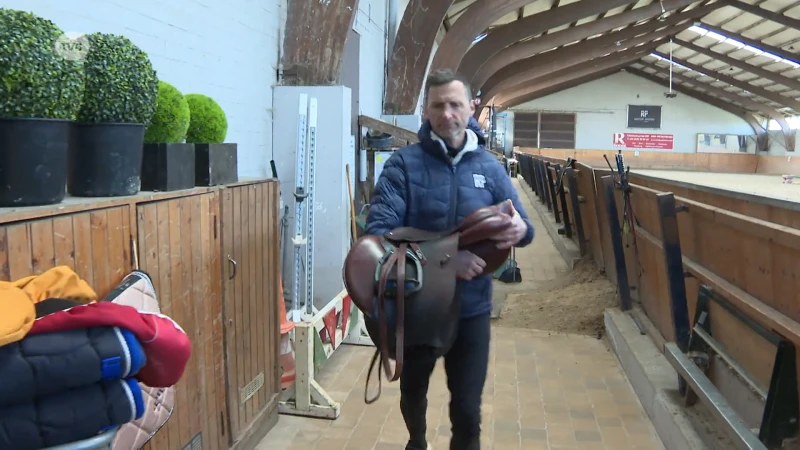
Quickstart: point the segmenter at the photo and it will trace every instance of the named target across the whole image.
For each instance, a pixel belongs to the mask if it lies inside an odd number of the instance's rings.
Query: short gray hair
[[[466,97],[468,101],[473,100],[470,83],[464,76],[450,69],[440,69],[435,71],[434,71],[427,77],[424,94],[424,102],[427,102],[429,92],[432,87],[436,87],[443,86],[455,81],[459,81],[464,85]]]

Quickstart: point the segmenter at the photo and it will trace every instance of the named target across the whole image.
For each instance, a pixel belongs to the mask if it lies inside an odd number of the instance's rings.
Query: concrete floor
[[[483,449],[600,450],[660,450],[664,448],[613,354],[605,341],[586,336],[564,335],[535,330],[525,330],[494,327],[489,372],[483,398]],[[372,406],[364,403],[364,386],[369,359],[374,348],[342,346],[322,369],[317,381],[336,400],[342,402],[341,416],[334,422],[281,415],[277,425],[258,446],[256,450],[403,450],[408,437],[399,409],[399,383],[384,383],[382,398]],[[540,229],[534,244],[516,252],[525,282],[503,288],[510,290],[535,288],[536,284],[553,279],[567,269],[547,233]],[[450,428],[447,410],[449,398],[441,361],[431,381],[428,416],[429,443],[433,449],[448,449]],[[526,207],[536,225],[541,223],[523,190],[518,188]]]

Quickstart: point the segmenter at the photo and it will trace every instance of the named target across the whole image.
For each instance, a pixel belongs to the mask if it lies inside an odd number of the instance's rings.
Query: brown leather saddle
[[[510,250],[497,249],[497,242],[489,238],[511,227],[512,204],[509,200],[496,205],[480,209],[468,216],[460,226],[447,232],[434,232],[408,227],[397,228],[382,236],[366,235],[357,240],[348,253],[343,266],[343,281],[350,298],[363,313],[367,331],[377,348],[370,365],[367,380],[367,389],[376,361],[382,366],[389,381],[396,381],[402,372],[404,347],[418,345],[433,347],[442,355],[449,349],[455,339],[460,311],[460,296],[457,291],[457,255],[460,249],[470,251],[487,262],[482,275],[494,272],[507,260]],[[372,403],[380,397],[380,374],[378,393],[370,400],[365,391],[365,403]],[[393,372],[389,362],[393,358],[396,363]]]

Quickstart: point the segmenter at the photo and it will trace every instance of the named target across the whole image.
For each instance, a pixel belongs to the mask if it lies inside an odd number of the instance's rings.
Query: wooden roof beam
[[[752,84],[746,81],[739,80],[731,76],[721,73],[673,56],[671,60],[692,70],[703,73],[708,76],[737,88],[748,91],[765,99],[767,99],[783,106],[787,106],[795,110],[795,112],[800,112],[800,101],[763,88]],[[668,60],[669,56],[656,51],[652,52],[660,57]]]
[[[688,82],[698,87],[702,87],[708,94],[720,96],[739,103],[750,109],[757,111],[775,120],[781,128],[787,151],[794,151],[795,145],[795,132],[786,121],[785,117],[776,109],[747,97],[741,95],[697,80],[686,78],[673,72],[673,80],[680,82]],[[658,70],[663,70],[654,64],[644,61],[640,61],[642,65]]]
[[[459,58],[458,71],[471,80],[483,64],[492,56],[504,48],[526,38],[540,34],[557,27],[621,6],[637,2],[630,0],[610,0],[606,1],[582,0],[567,5],[530,15],[512,23],[497,28],[485,38],[473,46],[463,55],[463,59]]]
[[[708,48],[702,47],[675,37],[673,42],[687,49],[700,53],[724,63],[761,77],[772,81],[776,83],[781,84],[794,90],[800,91],[800,81],[775,72],[770,71],[748,63],[714,51]]]
[[[431,64],[431,71],[447,68],[457,70],[464,56],[477,36],[495,22],[506,15],[514,12],[519,8],[531,3],[531,0],[478,0],[466,8],[464,12],[440,44]],[[623,1],[628,3],[632,0],[607,0],[616,2]]]
[[[759,16],[763,18],[776,23],[796,30],[800,29],[800,20],[789,17],[782,14],[767,10],[755,5],[749,4],[739,0],[726,0],[723,2],[727,5],[748,13]]]
[[[702,102],[730,113],[745,120],[752,128],[756,136],[756,141],[760,151],[767,151],[768,140],[766,130],[761,125],[759,121],[753,113],[736,105],[676,83],[673,83],[672,89],[676,91]],[[657,76],[629,66],[626,71],[634,75],[665,87],[669,87],[669,80]]]
[[[548,73],[568,67],[617,51],[627,49],[676,34],[686,28],[687,24],[671,26],[655,31],[665,25],[661,22],[653,21],[642,25],[611,33],[592,39],[564,47],[556,51],[551,51],[522,60],[508,66],[493,76],[482,88],[487,104],[491,102],[492,97],[500,92],[510,90],[515,86]]]
[[[587,83],[603,78],[621,70],[623,67],[613,67],[610,69],[590,74],[554,86],[543,90],[539,91],[537,96],[530,99],[528,101],[550,95]],[[481,112],[478,120],[481,123],[485,122],[488,117],[489,112],[489,108],[484,108]],[[508,109],[501,107],[495,110],[499,112]]]
[[[725,37],[737,40],[744,44],[754,47],[782,58],[786,59],[800,65],[800,56],[789,51],[752,39],[746,37],[737,33],[726,30],[706,23],[701,21],[699,25],[708,30]]]
[[[416,110],[434,43],[440,26],[447,17],[448,11],[454,0],[410,0],[404,12],[388,63],[389,67],[384,100],[384,114],[413,114]]]
[[[499,105],[506,109],[526,102],[533,98],[538,98],[539,92],[576,79],[582,77],[616,68],[622,68],[650,53],[659,43],[650,44],[616,53],[609,57],[599,58],[557,71],[543,75],[518,86],[509,91],[500,93],[494,104]]]
[[[586,38],[647,19],[653,19],[661,15],[660,3],[656,3],[630,11],[556,32],[504,48],[488,49],[483,53],[470,56],[468,61],[478,61],[481,66],[472,79],[472,86],[476,91],[494,75],[515,62],[534,56],[539,53]],[[719,4],[712,4],[670,16],[663,22],[658,22],[665,26],[700,17],[709,13],[717,8]],[[669,6],[674,10],[692,3],[692,0],[680,0],[682,1],[665,2],[665,9]],[[489,39],[491,35],[474,46],[472,50],[477,50],[478,46]]]
[[[288,3],[282,61],[284,72],[283,84],[302,86],[335,85],[340,83],[342,58],[346,39],[358,9],[358,0],[332,0],[327,2],[301,1]]]

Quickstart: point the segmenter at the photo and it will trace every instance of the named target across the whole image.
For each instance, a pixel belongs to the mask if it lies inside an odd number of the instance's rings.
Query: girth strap
[[[379,341],[376,346],[378,348],[371,361],[367,376],[365,391],[365,403],[370,404],[378,400],[381,394],[382,382],[380,375],[378,382],[378,391],[374,398],[368,399],[367,394],[370,378],[376,364],[384,369],[387,378],[390,382],[398,380],[402,373],[404,357],[404,341],[405,295],[406,261],[409,244],[401,242],[386,260],[381,268],[378,283],[378,297],[377,320],[379,327]],[[396,266],[397,290],[395,300],[396,304],[395,347],[395,364],[393,373],[390,362],[388,340],[388,330],[386,308],[386,287],[391,271]],[[415,244],[412,248],[416,253],[421,253]]]

